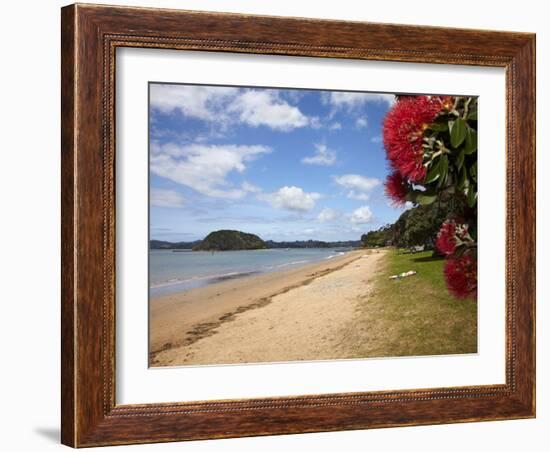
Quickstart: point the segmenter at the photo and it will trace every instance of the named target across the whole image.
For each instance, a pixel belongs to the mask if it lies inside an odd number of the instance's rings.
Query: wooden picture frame
[[[62,382],[62,443],[77,447],[343,430],[412,425],[527,418],[535,417],[535,34],[351,22],[75,4],[62,9]],[[138,47],[373,60],[502,67],[506,69],[506,194],[506,383],[501,385],[319,395],[309,396],[119,406],[115,402],[115,123],[115,50],[119,47]]]

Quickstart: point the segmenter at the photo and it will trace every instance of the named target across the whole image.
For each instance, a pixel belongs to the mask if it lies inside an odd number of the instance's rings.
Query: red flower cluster
[[[423,164],[423,150],[422,145],[424,132],[442,110],[451,108],[452,98],[447,96],[411,96],[401,98],[387,114],[384,123],[383,133],[384,143],[388,158],[395,170],[399,171],[404,178],[417,183],[422,182],[426,175],[426,169]]]
[[[460,256],[448,258],[444,268],[444,273],[447,286],[450,292],[457,298],[470,298],[475,300],[477,297],[477,261],[470,253],[466,253]]]
[[[403,205],[406,201],[406,196],[409,189],[407,181],[404,179],[398,171],[393,171],[387,178],[385,185],[385,192],[388,197],[397,205]]]
[[[465,224],[460,224],[452,220],[446,220],[442,225],[437,235],[435,243],[436,248],[443,254],[449,256],[455,252],[457,244],[457,238],[464,239],[468,233],[468,226]]]

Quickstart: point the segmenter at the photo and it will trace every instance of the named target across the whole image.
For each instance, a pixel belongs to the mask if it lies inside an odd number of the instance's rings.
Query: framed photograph
[[[535,417],[535,38],[534,34],[75,4],[62,8],[62,443],[79,447],[524,418]]]

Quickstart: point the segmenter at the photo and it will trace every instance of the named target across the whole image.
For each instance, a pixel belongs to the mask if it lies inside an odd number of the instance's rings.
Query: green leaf
[[[416,202],[420,204],[425,205],[431,204],[437,199],[437,195],[436,194],[432,194],[425,192],[420,192],[416,194]]]
[[[458,189],[461,190],[465,187],[468,181],[467,177],[467,173],[465,167],[462,167],[459,174],[458,183]]]
[[[466,250],[467,252],[468,248],[468,247],[464,245],[458,245],[455,249],[454,254],[453,252],[454,257],[459,257],[463,255]]]
[[[440,158],[439,173],[439,181],[438,186],[440,187],[444,185],[446,181],[447,177],[449,162],[448,158],[446,155],[442,155]]]
[[[467,127],[464,149],[465,154],[468,155],[472,154],[473,152],[477,150],[477,132],[473,129],[469,127]]]
[[[467,203],[470,208],[472,208],[475,206],[477,198],[477,192],[474,186],[474,184],[470,184],[468,188],[467,195]]]
[[[438,161],[433,161],[424,181],[424,184],[428,184],[438,179],[440,175],[441,158],[440,158],[436,160]]]
[[[457,170],[459,170],[461,169],[464,162],[465,153],[464,149],[461,149],[456,157],[456,164]]]
[[[463,142],[466,137],[466,130],[467,132],[466,122],[462,118],[458,118],[454,121],[449,121],[450,135],[451,145],[456,149]]]
[[[469,112],[467,118],[469,120],[476,120],[477,122],[477,107],[476,105],[476,109],[472,111]]]
[[[446,123],[437,122],[429,125],[429,129],[430,129],[437,132],[443,132],[448,130],[448,124]]]
[[[451,195],[455,193],[455,186],[453,185],[449,185],[449,186],[445,188],[443,192],[444,192],[448,194],[452,194]]]
[[[417,195],[417,192],[413,191],[409,191],[405,196],[406,201],[408,201],[416,204],[417,203],[416,199]]]
[[[472,177],[472,180],[477,183],[477,162],[478,161],[474,162],[470,168],[469,172],[471,177]]]

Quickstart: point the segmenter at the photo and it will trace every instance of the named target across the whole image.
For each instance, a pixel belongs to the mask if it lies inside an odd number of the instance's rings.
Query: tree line
[[[363,247],[369,247],[394,246],[401,247],[424,246],[428,249],[432,249],[434,245],[435,239],[442,223],[452,210],[451,203],[442,201],[426,205],[419,205],[404,212],[395,223],[385,225],[378,229],[362,235],[361,240]]]

